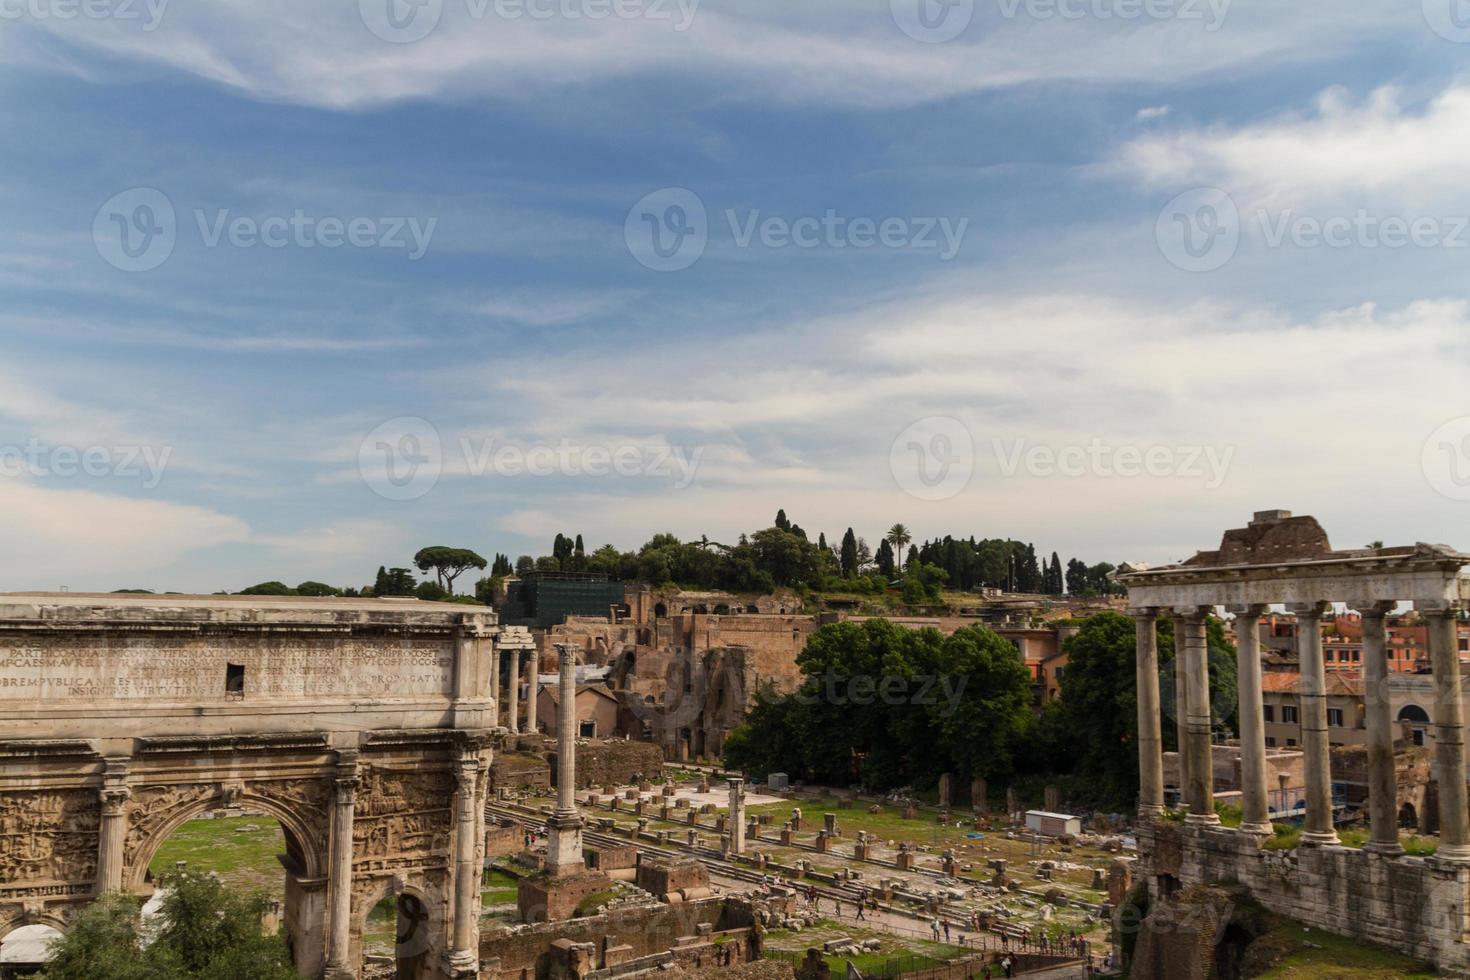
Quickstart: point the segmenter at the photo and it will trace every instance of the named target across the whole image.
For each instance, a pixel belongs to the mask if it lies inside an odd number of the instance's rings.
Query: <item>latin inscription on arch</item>
[[[135,700],[196,701],[227,700],[226,664],[244,666],[244,698],[297,698],[449,696],[452,691],[453,653],[449,639],[420,638],[385,639],[270,637],[228,642],[197,636],[50,636],[0,636],[0,702],[37,701],[50,703]]]

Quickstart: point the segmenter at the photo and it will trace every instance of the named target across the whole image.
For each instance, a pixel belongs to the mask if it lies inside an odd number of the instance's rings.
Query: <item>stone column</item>
[[[490,727],[498,727],[500,723],[500,645],[498,636],[491,641],[489,671],[491,690],[491,705],[488,723]]]
[[[1213,775],[1212,728],[1206,622],[1207,607],[1190,607],[1176,611],[1179,617],[1175,625],[1184,643],[1184,669],[1187,694],[1185,720],[1187,741],[1189,802],[1188,823],[1214,825],[1220,822],[1214,808]]]
[[[330,829],[328,884],[328,948],[325,980],[354,980],[357,974],[356,965],[350,962],[351,930],[351,906],[353,863],[353,830],[356,790],[358,783],[358,754],[356,750],[339,750],[335,781],[335,796]]]
[[[449,976],[456,978],[476,978],[479,974],[479,958],[478,901],[481,878],[478,856],[477,830],[479,823],[476,812],[478,782],[481,769],[478,754],[460,757],[455,773],[456,779],[455,809],[457,818],[457,830],[455,842],[455,900],[451,950],[449,956]]]
[[[1331,789],[1331,757],[1328,737],[1325,672],[1320,620],[1329,607],[1329,602],[1291,604],[1289,608],[1297,617],[1297,645],[1300,664],[1300,689],[1299,700],[1307,796],[1305,826],[1302,842],[1309,845],[1335,845],[1340,843],[1334,824]]]
[[[1368,798],[1372,839],[1363,846],[1365,850],[1396,858],[1405,852],[1398,839],[1393,714],[1388,686],[1387,641],[1387,616],[1396,604],[1391,602],[1353,604],[1362,617],[1364,687],[1368,766]]]
[[[528,653],[528,676],[527,711],[526,732],[536,734],[537,728],[540,656],[539,651],[533,650]]]
[[[1163,788],[1161,721],[1157,637],[1157,612],[1153,609],[1134,609],[1129,612],[1134,617],[1137,631],[1136,654],[1137,719],[1140,780],[1139,817],[1145,821],[1162,816],[1164,799]],[[983,781],[976,781],[983,788]]]
[[[510,660],[508,710],[508,720],[507,727],[512,734],[519,733],[519,700],[520,662],[523,656],[523,651],[519,649],[509,650]]]
[[[1436,856],[1441,860],[1461,864],[1470,864],[1470,815],[1467,810],[1466,762],[1461,673],[1459,665],[1456,612],[1457,603],[1416,603],[1416,607],[1425,615],[1428,626],[1428,642],[1435,686],[1435,768],[1440,804],[1440,842]]]
[[[1190,691],[1188,683],[1188,657],[1186,647],[1186,631],[1183,618],[1175,616],[1173,622],[1175,656],[1173,661],[1175,702],[1174,707],[1177,753],[1177,783],[1180,795],[1179,807],[1187,811],[1191,806],[1192,782],[1187,720]]]
[[[745,848],[745,796],[743,779],[733,778],[728,780],[729,800],[729,819],[731,847],[732,852],[738,854],[743,853]]]
[[[554,877],[577,873],[584,868],[581,841],[581,821],[575,802],[576,709],[575,700],[575,654],[572,645],[559,645],[558,649],[560,673],[560,696],[557,717],[558,739],[558,785],[557,806],[549,822],[551,831],[547,859],[547,869]]]
[[[124,808],[132,793],[126,781],[129,760],[124,756],[105,759],[102,786],[100,792],[101,812],[99,830],[99,848],[96,887],[97,895],[119,890],[123,887],[124,849],[127,824]]]
[[[1237,644],[1238,711],[1240,727],[1243,815],[1241,829],[1252,833],[1271,834],[1263,711],[1263,691],[1259,628],[1260,620],[1267,607],[1259,604],[1230,606],[1229,610],[1235,617]]]

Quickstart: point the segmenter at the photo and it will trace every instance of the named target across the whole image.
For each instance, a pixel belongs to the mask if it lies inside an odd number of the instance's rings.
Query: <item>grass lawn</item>
[[[491,869],[486,872],[482,881],[482,906],[501,905],[516,902],[518,893],[517,879],[506,873],[497,869]]]
[[[248,815],[243,817],[195,820],[185,823],[165,840],[150,865],[154,878],[173,870],[177,861],[185,861],[190,870],[218,873],[227,886],[244,889],[263,889],[275,897],[284,896],[284,872],[275,855],[285,853],[285,838],[277,820],[265,815]],[[259,828],[252,831],[240,831],[248,826]]]
[[[765,937],[767,952],[790,961],[812,947],[819,948],[828,940],[844,937],[857,941],[876,939],[883,943],[880,950],[850,957],[831,955],[824,956],[835,977],[845,975],[847,961],[851,961],[858,970],[865,973],[881,972],[883,967],[895,959],[904,959],[904,970],[915,970],[939,965],[974,953],[962,947],[875,931],[847,923],[822,918],[800,933],[789,930],[771,930]]]
[[[1244,966],[1246,974],[1265,980],[1424,980],[1438,975],[1431,967],[1391,951],[1302,926],[1298,923],[1286,921],[1250,945]]]

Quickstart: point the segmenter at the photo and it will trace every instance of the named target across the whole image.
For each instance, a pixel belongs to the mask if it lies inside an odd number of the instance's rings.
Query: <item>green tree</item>
[[[878,571],[886,581],[892,581],[896,574],[896,570],[893,547],[886,538],[881,541],[874,560]]]
[[[270,581],[251,586],[241,591],[239,595],[266,596],[289,596],[297,594],[294,590],[280,581]]]
[[[442,546],[432,546],[421,549],[415,556],[414,561],[416,567],[422,572],[434,571],[439,585],[450,595],[453,595],[454,582],[463,573],[472,568],[482,570],[486,568],[488,563],[485,559],[472,550]]]
[[[306,581],[297,586],[295,590],[296,595],[314,597],[325,597],[340,596],[342,593],[340,589],[320,582]]]
[[[895,562],[901,566],[905,555],[905,550],[912,540],[912,535],[905,525],[900,523],[892,526],[885,536],[885,541],[890,544],[893,550]]]
[[[853,578],[857,576],[859,569],[858,547],[856,537],[853,529],[849,527],[842,538],[840,554],[840,561],[841,573],[844,578]]]
[[[263,893],[245,894],[228,890],[213,876],[189,871],[166,875],[160,882],[165,891],[156,932],[151,942],[145,944],[138,900],[121,893],[105,895],[82,912],[67,932],[53,946],[53,958],[41,976],[45,980],[301,980],[290,962],[287,947],[280,934],[267,935],[261,926],[271,900]]]

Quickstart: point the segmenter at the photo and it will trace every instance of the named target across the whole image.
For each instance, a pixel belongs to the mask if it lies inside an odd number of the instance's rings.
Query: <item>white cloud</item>
[[[1379,88],[1364,100],[1355,101],[1340,88],[1322,93],[1311,113],[1287,115],[1240,127],[1214,126],[1145,135],[1125,145],[1114,162],[1116,170],[1151,184],[1219,186],[1235,196],[1239,205],[1298,205],[1350,196],[1420,203],[1464,192],[1464,147],[1470,144],[1470,86],[1453,85],[1422,106],[1405,107],[1402,94],[1392,87]]]
[[[1166,117],[1171,111],[1170,105],[1147,106],[1138,110],[1135,116],[1136,120],[1143,121],[1148,121]]]
[[[79,590],[131,587],[196,551],[219,545],[243,542],[248,536],[248,527],[239,519],[204,508],[83,490],[54,490],[15,480],[0,480],[0,540],[4,540],[6,553],[24,559],[9,561],[0,572],[0,587],[21,591],[66,586]]]
[[[263,98],[350,109],[415,98],[486,96],[502,99],[542,98],[554,87],[595,83],[657,71],[712,80],[748,96],[861,105],[903,105],[1048,79],[1105,83],[1140,80],[1163,85],[1243,65],[1314,58],[1363,36],[1391,31],[1424,33],[1422,19],[1388,0],[1362,0],[1349,8],[1285,9],[1273,0],[1237,0],[1227,8],[1228,23],[1210,31],[1205,20],[1185,17],[1124,21],[1116,18],[1006,17],[984,4],[959,39],[947,44],[920,44],[897,29],[887,0],[815,0],[795,6],[784,0],[705,0],[685,30],[676,29],[681,19],[474,17],[470,11],[497,5],[445,0],[438,28],[417,43],[394,44],[377,39],[357,16],[357,4],[305,4],[290,0],[262,0],[246,6],[220,0],[171,5],[160,28],[149,33],[116,21],[44,21],[35,26],[122,58],[163,64]],[[41,41],[11,38],[10,47],[50,51]]]

